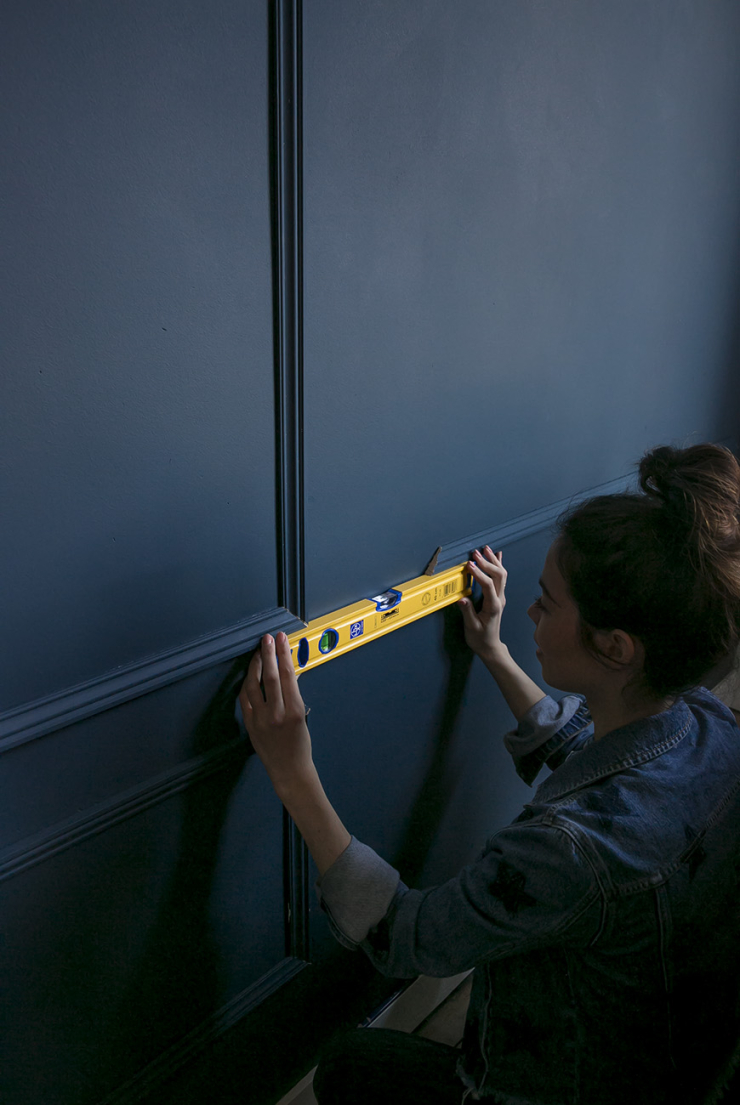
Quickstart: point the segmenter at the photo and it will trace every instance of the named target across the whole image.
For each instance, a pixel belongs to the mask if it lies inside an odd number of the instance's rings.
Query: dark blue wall
[[[261,2],[48,3],[27,0],[3,5],[1,43],[3,191],[6,216],[1,283],[5,319],[0,434],[10,454],[11,476],[3,493],[3,518],[13,542],[4,543],[3,578],[14,580],[4,607],[1,643],[2,707],[25,702],[231,623],[275,604],[273,410],[267,83],[267,12]]]
[[[312,1064],[322,1037],[368,1013],[383,991],[358,958],[336,946],[312,900],[301,949],[300,859],[263,770],[228,722],[207,712],[236,655],[295,618],[284,610],[287,507],[301,520],[307,613],[310,618],[419,574],[436,547],[508,532],[506,638],[518,660],[537,676],[527,615],[559,500],[619,478],[655,443],[737,439],[740,388],[740,8],[731,0],[611,0],[557,4],[551,0],[308,2],[291,41],[292,2],[5,3],[0,21],[5,217],[2,274],[3,617],[0,623],[0,1095],[8,1105],[187,1105],[206,1098],[269,1105]],[[464,649],[458,613],[451,608],[303,676],[318,767],[345,823],[419,885],[449,877],[527,797],[500,744],[511,719],[490,677]],[[306,496],[295,502],[275,453],[276,423],[286,411],[287,353],[275,338],[292,328],[303,341],[304,453],[293,456]],[[298,225],[282,187],[285,152],[301,155],[303,300],[286,297],[285,243]],[[277,107],[287,57],[303,60],[303,144],[288,150]],[[509,524],[541,508],[531,526]]]
[[[740,36],[737,5],[671,2],[558,3],[517,1],[411,4],[328,1],[307,8],[305,56],[307,519],[309,614],[317,614],[420,570],[436,546],[620,475],[645,449],[663,441],[736,434],[740,225],[738,199]]]

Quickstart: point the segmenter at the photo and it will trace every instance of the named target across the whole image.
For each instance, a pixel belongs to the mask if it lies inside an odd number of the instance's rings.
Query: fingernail
[[[271,635],[266,633],[265,638],[265,642],[269,645],[273,644],[273,639]]]

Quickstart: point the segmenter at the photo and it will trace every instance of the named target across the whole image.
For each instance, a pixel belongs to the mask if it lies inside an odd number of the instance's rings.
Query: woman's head
[[[584,693],[589,700],[597,689],[604,690],[607,683],[618,692],[641,673],[644,660],[644,650],[638,640],[617,627],[606,630],[590,628],[587,638],[578,607],[574,601],[559,566],[559,542],[555,541],[548,552],[540,580],[542,594],[531,604],[528,613],[536,627],[534,637],[544,680],[552,686],[564,691]]]
[[[707,443],[681,450],[662,446],[645,455],[639,465],[640,493],[597,497],[580,505],[562,519],[550,559],[577,609],[581,644],[590,657],[611,669],[623,662],[637,671],[641,691],[660,698],[696,685],[707,671],[734,647],[740,634],[740,467],[730,450]],[[620,633],[633,641],[637,655],[622,660],[616,656]]]

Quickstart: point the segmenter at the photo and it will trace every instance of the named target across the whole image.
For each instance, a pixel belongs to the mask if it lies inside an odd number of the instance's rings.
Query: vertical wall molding
[[[272,0],[270,33],[271,187],[273,243],[276,439],[277,472],[276,476],[279,603],[305,622],[304,467],[303,318],[302,88],[302,0]],[[285,813],[283,825],[283,854],[286,954],[299,960],[307,960],[309,946],[308,851],[291,818]]]
[[[286,956],[302,960],[309,960],[309,874],[308,851],[302,837],[289,815],[284,810],[283,841],[284,900],[286,929]]]
[[[303,338],[302,69],[302,0],[272,0],[270,36],[271,188],[273,234],[273,266],[277,483],[277,528],[279,592],[278,603],[305,621],[304,547]]]

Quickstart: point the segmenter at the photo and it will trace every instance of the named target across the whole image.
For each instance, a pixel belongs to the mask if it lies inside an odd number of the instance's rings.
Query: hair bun
[[[639,479],[641,490],[650,497],[658,500],[673,512],[688,518],[693,516],[692,502],[687,494],[686,479],[686,450],[680,450],[667,446],[661,446],[646,454],[639,463]]]
[[[718,541],[738,540],[740,529],[738,524],[740,508],[740,465],[730,450],[718,445],[705,443],[683,449],[661,446],[644,455],[639,466],[639,484],[646,496],[666,507],[667,516],[686,527],[687,535],[695,530]]]

